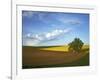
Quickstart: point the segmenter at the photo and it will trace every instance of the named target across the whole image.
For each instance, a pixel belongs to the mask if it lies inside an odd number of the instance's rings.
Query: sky
[[[81,39],[85,44],[89,44],[89,14],[81,13],[75,13],[59,12],[51,12],[35,11],[22,11],[22,41],[23,46],[45,46],[62,45],[66,45],[75,39],[76,37]]]

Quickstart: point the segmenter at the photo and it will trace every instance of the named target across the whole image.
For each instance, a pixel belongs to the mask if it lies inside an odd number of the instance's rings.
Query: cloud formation
[[[31,11],[26,11],[28,12],[23,12],[22,15],[23,17],[27,17],[31,18],[32,17],[34,13]]]
[[[64,24],[66,24],[77,25],[81,24],[81,21],[77,18],[73,19],[75,18],[69,19],[63,18],[59,18],[58,21]]]
[[[24,38],[23,41],[24,46],[25,45],[29,45],[27,46],[32,45],[30,46],[34,45],[44,42],[45,42],[57,39],[58,38],[63,35],[63,34],[68,33],[72,30],[70,29],[62,29],[64,30],[60,29],[56,29],[50,32],[48,32],[44,34],[35,34],[35,35],[31,33],[26,34],[23,38]]]
[[[47,23],[47,24],[52,22],[51,18],[54,20],[59,22],[63,24],[77,25],[78,25],[82,23],[83,22],[78,19],[80,18],[71,18],[63,17],[59,17],[61,15],[57,15],[59,16],[54,18],[52,18],[56,15],[52,13],[51,12],[48,17],[48,14],[42,12],[28,11],[23,11],[23,15],[22,13],[23,17],[32,18],[34,15],[36,17],[37,15],[37,19],[42,22]],[[60,12],[60,14],[61,14],[61,13]]]

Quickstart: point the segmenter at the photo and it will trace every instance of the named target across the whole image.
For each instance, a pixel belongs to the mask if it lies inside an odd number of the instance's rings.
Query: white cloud
[[[25,17],[30,18],[34,16],[34,17],[38,17],[36,18],[42,22],[47,23],[48,23],[51,21],[47,19],[49,18],[47,18],[45,13],[39,12],[37,12],[33,11],[35,12],[31,11],[26,11],[24,12],[23,12],[22,16]],[[45,21],[44,19],[45,17]]]
[[[23,36],[24,40],[23,38],[23,44],[25,45],[29,45],[27,46],[32,45],[36,45],[42,42],[46,42],[52,40],[59,38],[59,36],[63,36],[62,35],[71,31],[71,29],[67,29],[61,30],[62,29],[57,29],[55,30],[54,30],[50,32],[48,32],[44,34],[37,34],[33,35],[32,33],[28,33],[27,36],[26,34],[24,38]]]
[[[46,15],[47,14],[41,13],[40,14],[39,12],[38,17],[41,22],[43,20],[44,22],[44,19]]]
[[[34,13],[31,11],[26,11],[28,12],[23,12],[22,16],[26,17],[30,17],[29,18],[33,16]]]
[[[36,40],[42,40],[42,37],[39,35],[38,34],[34,35],[31,33],[29,33],[23,36],[23,38],[24,38]]]
[[[45,33],[45,37],[49,39],[57,37],[61,35],[70,31],[72,29],[66,29],[64,30],[58,29],[55,30],[46,34]]]
[[[59,18],[58,21],[60,21],[62,23],[66,24],[70,24],[74,25],[77,24],[75,25],[81,24],[81,21],[80,20],[76,18],[68,19],[63,18]]]

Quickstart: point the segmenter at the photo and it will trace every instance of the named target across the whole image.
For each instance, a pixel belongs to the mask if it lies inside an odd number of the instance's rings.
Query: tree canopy
[[[72,42],[67,45],[69,46],[68,50],[72,52],[79,53],[82,48],[82,46],[85,44],[82,42],[83,41],[78,38],[75,38]]]

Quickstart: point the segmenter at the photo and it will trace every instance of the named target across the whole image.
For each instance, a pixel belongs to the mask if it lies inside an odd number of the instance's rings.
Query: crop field
[[[56,51],[66,51],[64,52],[68,51],[68,46],[64,45],[60,46],[56,46],[44,47],[40,47],[39,49],[43,50]],[[86,49],[89,48],[89,45],[84,45],[82,49]]]
[[[42,50],[55,51],[66,51],[64,52],[68,51],[68,46],[53,46],[49,47],[39,48]]]
[[[22,66],[23,64],[22,68],[25,69],[37,68],[41,68],[56,67],[65,67],[80,66],[89,66],[89,45],[84,45],[81,52],[79,53],[72,53],[68,52],[68,46],[64,45],[60,46],[48,46],[44,47],[46,46],[37,47],[23,46],[22,49]]]

